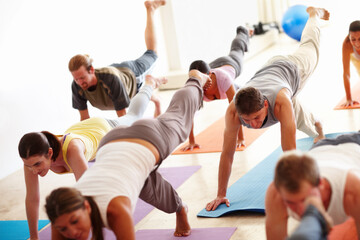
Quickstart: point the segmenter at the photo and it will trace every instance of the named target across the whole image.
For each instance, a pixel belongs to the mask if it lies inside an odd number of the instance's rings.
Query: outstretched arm
[[[238,133],[237,142],[237,146],[235,147],[245,147],[245,142],[244,138],[243,129],[242,125],[240,125]],[[227,90],[226,94],[229,102],[229,105],[233,100],[236,92],[234,86],[235,85],[230,85],[232,86]]]
[[[84,109],[86,110],[79,110],[80,116],[80,121],[86,120],[86,119],[90,118],[89,114],[88,109]]]
[[[342,50],[343,74],[343,79],[344,87],[346,95],[346,103],[342,106],[349,107],[347,106],[352,106],[353,104],[357,104],[358,102],[352,100],[351,92],[350,77],[350,55],[353,50],[348,38],[349,37],[346,37],[343,43]]]
[[[195,138],[193,130],[194,128],[194,122],[193,122],[190,134],[189,135],[189,144],[180,150],[185,151],[189,150],[191,151],[196,148],[200,148],[200,145],[195,142]]]
[[[289,150],[296,149],[296,123],[294,111],[292,103],[287,89],[282,89],[277,95],[275,104],[274,113],[276,117],[280,122],[281,134],[281,143],[283,151]]]
[[[26,186],[26,198],[25,200],[26,212],[31,240],[39,239],[38,230],[39,209],[40,199],[40,197],[38,175],[33,173],[30,169],[24,166],[24,174]]]
[[[287,224],[288,216],[287,212],[286,207],[280,195],[276,189],[274,183],[271,183],[268,188],[266,193],[265,200],[265,205],[266,217],[265,221],[266,229],[266,235],[268,240],[286,239],[287,233]]]
[[[235,106],[233,101],[229,106],[226,112],[225,119],[225,127],[224,134],[223,147],[220,159],[218,177],[218,189],[217,198],[206,205],[206,211],[215,210],[220,204],[224,203],[228,206],[230,206],[229,200],[226,197],[227,188],[232,166],[234,155],[236,149],[237,135],[240,125],[240,121],[236,112]]]
[[[354,218],[356,226],[358,238],[360,240],[360,177],[356,174],[351,171],[350,171],[347,176],[345,188],[344,199],[344,208],[346,213],[350,216]]]
[[[118,240],[122,239],[131,240],[135,240],[135,232],[132,215],[131,202],[129,198],[124,196],[118,196],[111,200],[108,206],[107,211],[107,216],[109,225]]]
[[[73,171],[77,182],[82,175],[88,168],[88,166],[87,161],[84,154],[85,152],[85,147],[83,142],[79,139],[73,139],[69,144],[67,152],[67,159],[68,163]]]

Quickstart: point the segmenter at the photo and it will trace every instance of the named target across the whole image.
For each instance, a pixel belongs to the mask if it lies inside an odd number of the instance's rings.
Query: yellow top
[[[70,127],[65,131],[64,136],[62,150],[64,162],[66,163],[70,170],[69,172],[73,172],[73,171],[68,163],[67,158],[67,151],[69,143],[74,139],[80,139],[84,143],[85,147],[85,152],[84,154],[87,161],[94,160],[98,146],[100,141],[103,137],[107,133],[112,129],[108,122],[102,118],[94,117],[82,121],[75,124]]]

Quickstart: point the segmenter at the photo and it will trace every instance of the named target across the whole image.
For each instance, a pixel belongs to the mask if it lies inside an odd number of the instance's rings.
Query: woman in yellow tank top
[[[88,161],[93,160],[96,154],[99,142],[103,136],[113,128],[117,126],[130,126],[133,122],[142,117],[150,100],[153,90],[162,84],[166,83],[168,79],[162,78],[158,78],[148,75],[146,77],[145,84],[131,101],[127,114],[117,119],[111,120],[96,117],[84,120],[73,125],[65,131],[64,135],[55,135],[47,131],[26,133],[21,139],[18,146],[19,154],[23,161],[24,165],[24,173],[26,185],[26,197],[25,201],[28,223],[30,232],[30,236],[37,236],[39,209],[40,200],[39,181],[38,176],[44,177],[50,170],[58,174],[67,173],[73,173],[77,181],[88,168]]]
[[[353,100],[351,95],[350,80],[350,62],[352,62],[356,69],[360,77],[360,21],[353,21],[349,27],[349,33],[346,37],[343,43],[342,48],[343,73],[343,78],[346,95],[346,102],[343,106],[347,107],[355,104],[359,104],[359,102]]]

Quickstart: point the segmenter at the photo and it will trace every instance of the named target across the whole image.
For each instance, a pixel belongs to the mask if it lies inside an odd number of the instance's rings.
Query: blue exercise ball
[[[282,20],[282,27],[285,33],[290,37],[298,41],[300,41],[302,33],[303,30],[309,17],[308,13],[306,12],[307,6],[303,5],[295,5],[291,7],[285,12],[285,13]]]

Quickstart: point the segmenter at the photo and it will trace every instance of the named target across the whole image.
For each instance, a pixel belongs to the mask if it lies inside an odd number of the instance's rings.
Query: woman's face
[[[33,173],[34,174],[36,174],[42,177],[46,175],[48,172],[51,166],[52,160],[51,161],[52,154],[52,150],[50,147],[49,150],[48,154],[44,155],[35,155],[30,157],[26,159],[22,159],[25,167],[29,168]]]
[[[358,31],[354,32],[350,31],[349,36],[350,42],[354,48],[358,51],[360,51],[360,31]]]
[[[91,208],[86,200],[85,202],[85,207],[79,209],[72,212],[63,214],[56,219],[53,224],[54,228],[59,231],[59,233],[65,237],[70,239],[83,240],[87,240],[89,236],[91,228],[91,220],[90,218]]]

